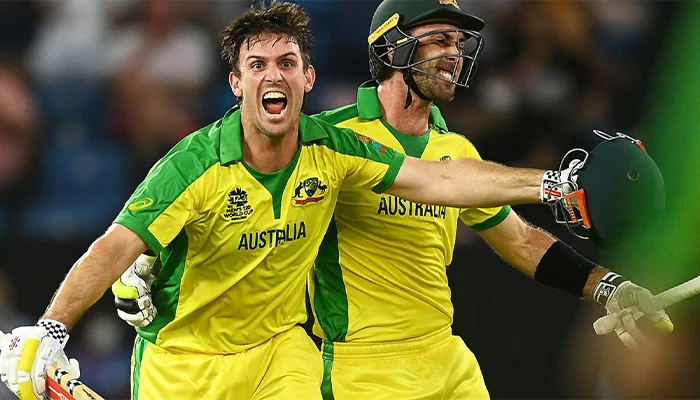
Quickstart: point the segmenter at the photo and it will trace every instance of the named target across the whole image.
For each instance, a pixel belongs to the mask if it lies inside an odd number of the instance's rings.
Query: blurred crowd
[[[220,117],[235,101],[227,83],[228,67],[218,58],[217,32],[251,3],[247,1],[128,0],[112,1],[76,0],[8,1],[0,1],[0,234],[4,254],[12,254],[0,261],[0,329],[6,330],[37,318],[59,281],[88,243],[103,231],[153,164],[180,138]],[[484,51],[479,58],[479,70],[470,88],[460,93],[454,102],[441,106],[450,128],[469,137],[485,158],[513,165],[553,168],[568,148],[596,143],[591,128],[634,132],[647,97],[650,80],[675,6],[667,2],[638,1],[510,0],[488,1],[462,0],[460,6],[486,20]],[[318,81],[305,106],[307,114],[355,102],[356,87],[369,78],[366,43],[370,21],[379,0],[298,0],[311,13],[316,45],[312,60],[317,69]],[[130,335],[107,306],[88,315],[68,347],[84,366],[85,380],[108,398],[127,398]],[[461,232],[461,249],[477,249],[486,262],[499,263],[469,232]],[[36,297],[23,277],[47,277]],[[529,218],[549,228],[550,216],[536,211]]]

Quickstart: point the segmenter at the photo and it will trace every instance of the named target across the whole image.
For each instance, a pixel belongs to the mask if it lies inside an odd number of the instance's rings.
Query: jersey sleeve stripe
[[[396,153],[395,158],[390,162],[389,167],[381,182],[374,187],[372,191],[378,194],[380,194],[387,190],[394,182],[403,163],[405,159],[405,155],[401,153]]]
[[[137,219],[125,214],[120,214],[114,222],[127,228],[133,231],[141,237],[141,238],[155,254],[159,254],[163,249],[163,247],[155,236]]]
[[[499,212],[485,221],[472,225],[471,228],[478,232],[494,227],[498,225],[505,220],[510,213],[512,207],[508,206],[503,206]]]

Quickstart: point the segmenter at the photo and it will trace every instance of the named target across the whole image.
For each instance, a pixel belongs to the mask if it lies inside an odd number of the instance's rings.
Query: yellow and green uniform
[[[363,344],[379,343],[386,350],[386,345],[429,338],[446,343],[444,356],[452,358],[462,356],[469,358],[463,368],[478,372],[477,385],[483,385],[478,366],[466,346],[448,342],[462,339],[452,337],[450,328],[453,321],[453,310],[445,268],[452,262],[458,219],[478,231],[495,226],[505,219],[510,211],[509,207],[460,209],[418,204],[394,196],[366,191],[342,190],[339,195],[335,213],[324,239],[309,282],[312,304],[316,319],[313,332],[324,339],[324,396],[341,399],[362,396],[366,398],[409,398],[405,392],[390,392],[391,380],[402,379],[400,363],[389,362],[384,365],[395,369],[383,370],[379,367],[372,377],[370,364],[352,366],[356,360],[348,355],[365,353],[365,362],[372,351],[357,350]],[[404,154],[429,160],[443,160],[480,157],[473,145],[464,136],[449,132],[438,108],[432,106],[429,131],[420,136],[410,136],[400,133],[383,120],[376,87],[366,83],[358,91],[357,103],[318,115],[322,119],[339,127],[348,128]],[[353,391],[352,387],[367,390],[361,379],[377,379],[375,385],[384,387],[383,392]],[[441,332],[450,332],[439,340],[433,337]],[[463,353],[455,352],[453,346],[463,347]],[[458,379],[459,373],[453,371],[453,378]],[[350,357],[346,362],[340,360],[344,356]]]
[[[189,135],[156,164],[114,221],[137,233],[161,259],[162,267],[153,288],[153,301],[160,314],[149,326],[139,329],[134,353],[133,398],[262,398],[290,396],[312,398],[320,385],[321,365],[317,349],[298,326],[307,319],[304,299],[306,279],[332,215],[340,188],[371,190],[380,193],[393,183],[405,156],[351,132],[303,115],[300,120],[300,149],[288,166],[276,173],[261,173],[246,164],[242,156],[241,110],[233,108],[220,120]],[[280,376],[258,375],[259,371],[279,372]]]

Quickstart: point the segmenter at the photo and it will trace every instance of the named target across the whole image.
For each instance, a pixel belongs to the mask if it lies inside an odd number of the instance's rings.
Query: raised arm
[[[470,159],[464,159],[445,161],[427,161],[407,156],[393,184],[385,192],[416,202],[464,208],[475,207],[489,207],[518,204],[540,204],[540,188],[545,170],[518,168],[513,168],[492,162]]]
[[[144,241],[135,233],[129,229],[115,223],[106,232],[92,244],[84,255],[74,264],[52,300],[43,318],[62,322],[70,330],[76,323],[87,309],[100,299],[104,293],[111,285],[147,247]]]

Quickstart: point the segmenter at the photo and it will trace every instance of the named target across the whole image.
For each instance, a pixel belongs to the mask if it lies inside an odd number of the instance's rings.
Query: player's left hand
[[[664,310],[655,307],[652,293],[648,290],[629,281],[623,281],[612,293],[605,304],[608,314],[594,322],[594,329],[599,336],[615,332],[622,342],[630,349],[637,349],[647,339],[637,325],[637,321],[644,317],[649,319],[655,328],[662,333],[670,333],[674,328],[673,324]]]
[[[144,327],[151,323],[157,315],[157,310],[152,300],[151,287],[156,278],[154,271],[157,257],[141,254],[134,262],[120,277],[112,286],[118,317],[135,327]]]
[[[75,359],[68,359],[62,350],[68,338],[66,328],[60,322],[48,320],[42,320],[35,326],[28,326],[16,328],[4,336],[0,350],[0,380],[14,393],[22,400],[30,400],[49,399],[47,391],[47,372],[49,365],[55,364],[77,378],[80,374],[78,363]]]

